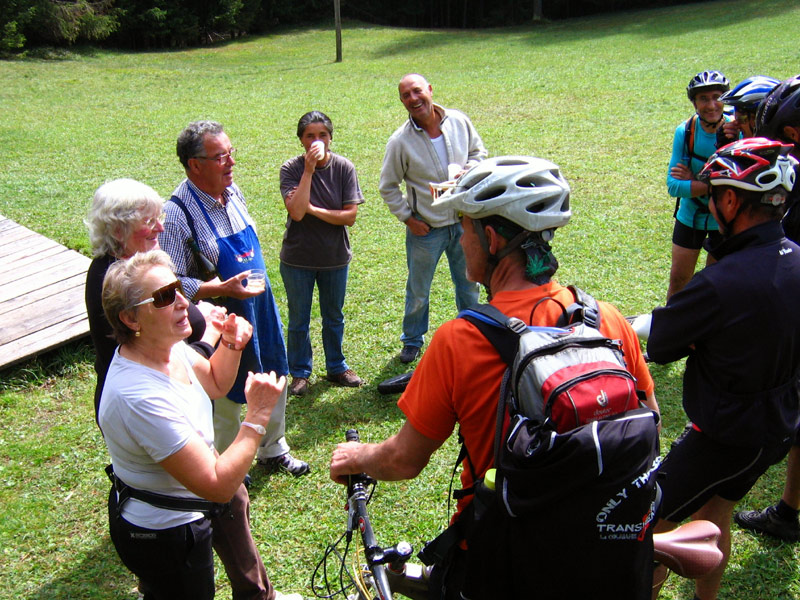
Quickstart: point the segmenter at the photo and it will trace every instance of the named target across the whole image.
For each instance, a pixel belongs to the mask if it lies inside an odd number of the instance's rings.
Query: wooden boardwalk
[[[84,301],[85,279],[90,259],[26,228],[0,215],[0,370],[4,368],[87,335],[89,330]]]

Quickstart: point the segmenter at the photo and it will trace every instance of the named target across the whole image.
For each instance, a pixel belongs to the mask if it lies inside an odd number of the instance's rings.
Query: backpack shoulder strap
[[[197,240],[198,238],[194,224],[194,220],[190,215],[186,206],[182,200],[173,194],[168,201],[174,203],[181,209],[185,216],[192,235],[192,239]]]
[[[566,308],[566,318],[562,317],[557,324],[557,326],[566,326],[576,322],[581,322],[595,329],[599,329],[601,322],[601,317],[597,301],[589,294],[575,286],[567,286],[577,301]]]
[[[708,160],[708,157],[701,156],[694,152],[697,122],[699,121],[699,117],[696,113],[685,122],[684,133],[684,144],[689,162],[693,158],[704,163]]]
[[[503,360],[510,368],[513,364],[518,348],[520,336],[528,326],[518,318],[508,317],[495,307],[489,304],[481,304],[462,311],[458,316],[468,321],[477,327],[480,332],[489,340],[498,352]]]

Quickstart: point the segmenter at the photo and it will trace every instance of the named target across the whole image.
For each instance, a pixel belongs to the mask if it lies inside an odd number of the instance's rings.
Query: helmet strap
[[[499,263],[500,259],[496,254],[491,253],[490,247],[484,231],[485,226],[483,220],[476,218],[472,218],[472,225],[481,245],[487,256],[487,264],[484,273],[482,284],[486,290],[488,300],[492,299],[492,294],[490,284],[492,275],[494,270]]]
[[[722,238],[726,240],[732,236],[733,225],[742,212],[745,207],[744,203],[740,203],[735,215],[728,221],[724,216],[718,206],[717,208],[715,217],[718,222]],[[716,203],[716,199],[712,200],[717,204]],[[713,196],[713,189],[711,193]]]
[[[498,252],[492,253],[484,230],[485,224],[482,220],[473,218],[472,223],[482,247],[487,255],[487,263],[481,284],[486,288],[488,300],[493,299],[490,284],[493,272],[501,260],[516,250],[521,249],[525,255],[526,272],[530,271],[531,263],[535,263],[537,272],[531,276],[532,281],[538,285],[547,283],[558,268],[558,263],[551,251],[550,245],[542,238],[542,233],[523,230],[517,234]]]
[[[711,122],[706,120],[698,113],[696,113],[699,120],[703,123],[709,126],[711,126],[715,128],[719,126],[719,125],[724,119],[724,112],[723,114],[718,121],[714,122]]]

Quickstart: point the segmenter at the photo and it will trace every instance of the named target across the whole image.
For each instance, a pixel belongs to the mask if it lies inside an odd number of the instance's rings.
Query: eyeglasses
[[[225,164],[229,159],[233,159],[236,152],[236,148],[231,148],[228,152],[219,154],[213,157],[197,156],[193,158],[201,160],[209,160],[216,161],[220,165]]]
[[[745,111],[737,110],[735,113],[735,118],[737,122],[742,123],[748,123],[754,121],[756,117],[756,113],[749,112]]]
[[[179,279],[173,282],[154,291],[151,296],[137,303],[133,304],[130,308],[137,307],[152,302],[155,308],[160,309],[166,308],[173,305],[176,300],[176,292],[180,292],[182,296],[187,297]]]
[[[163,225],[165,221],[166,216],[166,212],[162,212],[156,217],[150,218],[144,222],[144,225],[150,229],[155,229],[159,223],[160,224]]]

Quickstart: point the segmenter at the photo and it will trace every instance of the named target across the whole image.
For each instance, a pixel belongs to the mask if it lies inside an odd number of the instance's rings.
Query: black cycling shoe
[[[796,542],[800,541],[800,522],[787,520],[779,516],[774,506],[770,506],[760,511],[742,511],[735,513],[734,519],[739,526],[746,529],[771,536],[787,542]]]

